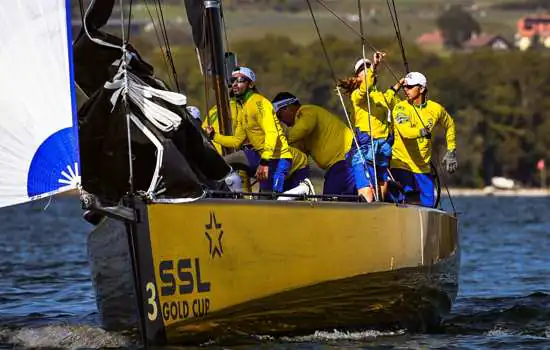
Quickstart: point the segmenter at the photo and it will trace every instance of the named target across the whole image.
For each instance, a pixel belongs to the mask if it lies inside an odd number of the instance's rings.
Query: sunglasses
[[[232,77],[230,80],[230,81],[232,84],[235,83],[240,83],[249,82],[250,80],[244,77]]]
[[[418,87],[421,85],[404,85],[403,88],[406,89],[412,89],[416,87]]]

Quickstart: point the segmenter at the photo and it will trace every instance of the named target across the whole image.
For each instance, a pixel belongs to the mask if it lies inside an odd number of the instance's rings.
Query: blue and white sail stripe
[[[72,59],[70,17],[70,0],[21,0],[0,2],[0,76],[2,76],[2,87],[0,95],[0,207],[21,203],[76,188],[80,182],[80,174],[76,112]]]

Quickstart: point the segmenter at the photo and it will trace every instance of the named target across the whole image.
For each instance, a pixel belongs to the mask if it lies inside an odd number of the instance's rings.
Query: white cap
[[[186,107],[187,111],[191,114],[191,116],[195,119],[201,120],[200,111],[196,106],[188,106]]]
[[[427,78],[422,74],[418,72],[409,72],[405,77],[405,85],[412,85],[410,86],[419,85],[425,88],[427,85]]]
[[[368,66],[369,66],[372,64],[370,60],[365,58],[366,59],[361,58],[363,59],[359,59],[355,64],[354,69],[354,73],[357,73],[360,69],[364,68],[365,64]]]
[[[232,75],[233,77],[237,76],[239,74],[243,75],[251,81],[254,82],[256,81],[256,77],[254,72],[250,69],[246,67],[237,67],[233,70]]]

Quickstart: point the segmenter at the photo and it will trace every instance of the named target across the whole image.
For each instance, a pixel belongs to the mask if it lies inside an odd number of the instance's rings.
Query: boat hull
[[[361,205],[352,203],[213,200],[208,199],[186,204],[138,204],[140,223],[129,231],[136,248],[134,254],[129,251],[127,231],[123,225],[105,221],[90,236],[89,249],[100,311],[107,326],[129,325],[137,320],[131,304],[140,305],[148,343],[193,343],[251,335],[281,335],[310,333],[317,330],[396,329],[426,330],[437,325],[449,310],[458,288],[459,247],[456,218],[442,211],[416,207],[385,204]],[[131,255],[136,256],[137,276],[132,275]],[[138,287],[134,293],[131,286],[135,280]],[[107,283],[110,288],[100,288]]]

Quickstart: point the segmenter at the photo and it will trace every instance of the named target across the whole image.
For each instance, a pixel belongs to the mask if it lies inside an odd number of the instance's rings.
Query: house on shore
[[[538,15],[527,16],[519,19],[517,23],[517,31],[515,37],[515,45],[521,50],[526,50],[535,47],[550,48],[550,14]]]

